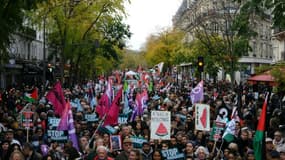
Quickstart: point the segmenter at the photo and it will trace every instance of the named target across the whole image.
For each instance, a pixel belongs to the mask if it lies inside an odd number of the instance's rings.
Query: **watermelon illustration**
[[[168,134],[167,129],[164,125],[163,123],[160,123],[158,128],[155,133],[156,135],[160,136],[164,136]]]

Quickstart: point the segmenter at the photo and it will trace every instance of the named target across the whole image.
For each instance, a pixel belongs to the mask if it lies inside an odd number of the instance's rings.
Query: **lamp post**
[[[46,42],[46,32],[45,34],[46,30],[45,32],[46,28],[46,15],[44,15],[43,28],[43,92],[45,95],[46,80],[46,46],[45,48]]]

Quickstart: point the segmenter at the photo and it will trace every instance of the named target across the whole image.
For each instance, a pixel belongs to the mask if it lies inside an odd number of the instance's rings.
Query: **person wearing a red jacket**
[[[113,158],[109,157],[108,154],[108,149],[104,146],[98,146],[96,150],[97,154],[97,156],[93,159],[96,160],[113,160]]]

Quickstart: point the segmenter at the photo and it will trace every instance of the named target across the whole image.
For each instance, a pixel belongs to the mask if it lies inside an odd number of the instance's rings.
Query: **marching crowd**
[[[174,85],[174,82],[167,82],[167,76],[162,83],[154,83],[153,89],[148,91],[147,107],[143,108],[142,113],[133,115],[135,109],[130,106],[129,111],[125,111],[125,102],[124,97],[120,99],[118,123],[107,127],[102,127],[105,117],[99,116],[96,110],[100,100],[107,87],[107,80],[90,81],[68,88],[63,89],[66,101],[69,102],[77,142],[70,139],[70,131],[57,131],[56,126],[60,118],[55,112],[53,104],[42,95],[35,101],[31,102],[24,99],[22,95],[33,90],[34,86],[13,87],[0,91],[0,138],[1,142],[0,155],[0,160],[73,160],[77,159],[88,160],[153,160],[174,159],[197,160],[215,159],[220,160],[255,160],[253,141],[264,101],[266,96],[264,91],[254,92],[248,84],[231,86],[227,81],[220,81],[215,83],[208,81],[204,81],[202,103],[210,105],[210,121],[211,131],[195,130],[195,123],[194,107],[189,96],[191,90],[199,83],[194,80],[190,83],[182,82],[178,85]],[[281,95],[271,93],[267,107],[267,112],[264,156],[268,159],[278,159],[285,160],[285,145],[283,123],[285,126],[285,120],[282,116],[284,112]],[[169,111],[171,115],[171,130],[169,139],[151,139],[151,111]],[[239,118],[235,120],[234,139],[230,141],[223,140],[223,134],[217,137],[212,135],[215,120],[219,117],[227,122],[231,120],[232,110],[237,107]],[[31,119],[30,125],[23,126],[23,119]],[[26,111],[33,112],[32,116],[23,117]],[[90,98],[90,85],[92,90],[92,98]]]

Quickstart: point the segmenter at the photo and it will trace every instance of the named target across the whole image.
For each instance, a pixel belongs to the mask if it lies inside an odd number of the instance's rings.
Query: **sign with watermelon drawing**
[[[155,139],[170,140],[171,124],[171,113],[167,111],[152,111],[151,114],[151,139]]]
[[[210,106],[206,104],[195,104],[195,126],[196,130],[209,131],[210,131]]]

